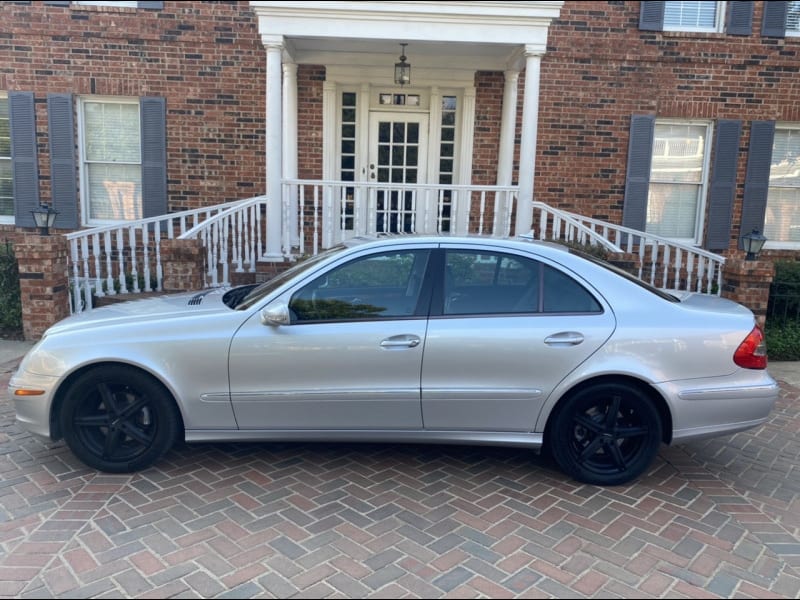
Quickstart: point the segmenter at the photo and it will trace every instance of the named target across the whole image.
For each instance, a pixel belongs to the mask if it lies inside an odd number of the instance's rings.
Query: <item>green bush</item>
[[[800,360],[800,321],[791,320],[771,326],[768,321],[765,330],[768,354],[770,360],[784,361],[796,361]]]
[[[0,245],[0,333],[4,334],[13,331],[20,331],[22,327],[22,319],[18,265],[11,244],[6,241],[5,245]]]

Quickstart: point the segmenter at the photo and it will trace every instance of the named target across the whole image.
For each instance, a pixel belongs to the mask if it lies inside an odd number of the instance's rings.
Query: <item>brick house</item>
[[[107,231],[149,218],[229,203],[260,194],[279,201],[264,203],[265,241],[258,257],[275,263],[308,250],[310,236],[323,247],[350,235],[380,231],[528,231],[536,220],[531,201],[647,233],[660,240],[719,253],[740,266],[739,236],[756,228],[768,236],[765,257],[796,256],[800,244],[800,2],[546,2],[165,2],[8,1],[0,7],[0,234],[33,249],[46,242],[33,235],[31,211],[44,201],[58,210],[57,232],[106,231],[80,243],[101,247],[96,256],[77,258],[81,245],[65,260],[90,266],[136,253]],[[410,80],[399,86],[395,81],[396,64],[410,65]],[[97,284],[94,291],[114,293],[111,285]]]

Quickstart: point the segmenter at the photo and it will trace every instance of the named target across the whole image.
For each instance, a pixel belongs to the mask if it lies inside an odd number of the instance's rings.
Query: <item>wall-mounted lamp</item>
[[[751,233],[741,236],[742,245],[747,254],[746,255],[745,260],[756,260],[765,243],[768,239],[756,229],[753,229]]]
[[[59,213],[55,210],[45,203],[41,203],[39,208],[31,211],[35,224],[40,230],[40,235],[45,236],[49,236],[49,230],[54,224],[56,217]]]
[[[395,63],[394,72],[394,82],[401,86],[411,83],[411,65],[406,62],[405,49],[407,45],[406,43],[401,43],[401,54],[399,58],[400,62]]]

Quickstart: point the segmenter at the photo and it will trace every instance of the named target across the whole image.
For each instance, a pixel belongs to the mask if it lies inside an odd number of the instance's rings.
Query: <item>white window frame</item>
[[[706,127],[706,132],[701,181],[697,183],[682,184],[698,186],[698,200],[695,218],[694,236],[688,238],[676,237],[667,238],[676,242],[695,245],[701,245],[705,222],[711,151],[714,132],[714,121],[701,120],[664,118],[656,118],[654,125],[654,133],[653,142],[655,146],[655,128],[659,125],[673,125]],[[652,164],[649,184],[676,184],[671,181],[659,181],[653,178]],[[649,189],[648,191],[648,211],[649,209]]]
[[[10,215],[0,215],[0,224],[8,224],[13,225],[15,222],[15,216],[13,213]],[[12,168],[12,209],[13,207],[13,165],[10,152],[8,157],[0,157],[0,159],[4,160],[8,160]],[[0,101],[5,101],[7,104],[9,101],[8,94],[5,92],[0,92]],[[9,126],[10,124],[10,106],[9,108]],[[10,129],[9,132],[9,142],[11,142],[10,137]],[[9,144],[9,150],[11,147]]]
[[[765,248],[770,249],[789,249],[800,250],[800,241],[796,242],[779,240],[768,240],[765,244]],[[775,128],[776,133],[782,130],[792,130],[800,133],[800,123],[778,122]],[[771,181],[768,187],[767,204],[767,210],[769,210],[769,189],[776,187],[785,187],[800,191],[800,188],[793,186],[775,186]],[[798,203],[796,210],[800,213],[800,193],[798,196]],[[774,153],[774,144],[773,151]]]
[[[138,8],[138,2],[129,0],[73,0],[73,4],[80,6],[90,6],[111,7]]]
[[[665,1],[665,13],[663,30],[677,32],[692,32],[719,33],[724,31],[725,23],[726,5],[726,1],[717,1],[716,6],[715,23],[713,27],[697,27],[678,25],[667,25],[666,18],[667,5],[670,5],[670,0]],[[690,1],[693,5],[696,2]]]
[[[787,13],[787,21],[785,25],[785,33],[786,37],[800,37],[800,1],[795,0],[788,2]],[[789,12],[794,5],[797,9],[798,15],[798,29],[790,29],[788,21],[789,21]]]
[[[141,109],[139,97],[90,96],[79,96],[78,101],[78,140],[81,216],[82,226],[97,226],[123,224],[130,220],[94,219],[90,218],[91,213],[90,209],[88,163],[85,154],[85,128],[84,105],[88,103],[108,103],[136,105],[139,111],[139,120],[141,128]],[[126,162],[120,162],[115,164],[139,165],[141,170],[142,165],[141,150],[140,146],[140,158],[138,163]]]

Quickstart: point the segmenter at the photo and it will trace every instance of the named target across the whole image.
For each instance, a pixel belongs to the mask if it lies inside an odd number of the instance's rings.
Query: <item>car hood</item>
[[[166,295],[143,299],[119,302],[73,315],[57,323],[48,330],[47,334],[55,334],[108,325],[119,325],[177,319],[183,316],[196,315],[201,313],[228,312],[232,310],[223,303],[223,296],[230,288],[225,287],[199,291]]]

